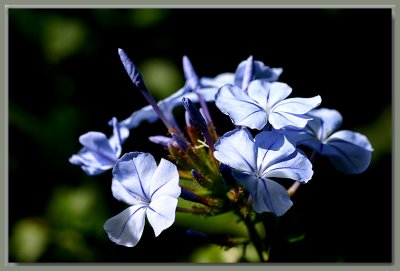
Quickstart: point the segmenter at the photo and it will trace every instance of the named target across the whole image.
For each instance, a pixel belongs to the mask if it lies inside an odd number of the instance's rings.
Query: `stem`
[[[189,208],[177,207],[176,210],[178,212],[186,213],[197,214],[209,215],[210,213],[210,211],[203,208]]]
[[[250,238],[254,245],[256,249],[258,255],[261,262],[264,262],[263,251],[261,238],[259,236],[249,216],[247,215],[244,219],[244,221],[248,230],[250,237]]]
[[[300,183],[297,181],[292,184],[292,185],[287,191],[289,195],[290,196],[292,197],[298,188],[299,186],[300,188]]]

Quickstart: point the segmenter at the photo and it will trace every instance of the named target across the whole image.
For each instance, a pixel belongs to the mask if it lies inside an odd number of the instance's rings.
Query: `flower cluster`
[[[283,69],[266,66],[263,62],[254,60],[252,56],[240,63],[234,73],[224,73],[212,78],[198,77],[188,57],[183,56],[183,69],[186,81],[183,87],[167,98],[157,102],[148,90],[141,74],[123,50],[119,49],[120,59],[136,89],[142,93],[150,105],[137,110],[129,117],[119,122],[114,117],[109,123],[113,128],[113,134],[109,139],[101,132],[90,132],[81,136],[79,140],[84,147],[69,159],[71,163],[79,166],[89,175],[96,175],[112,168],[112,194],[117,200],[125,202],[130,207],[105,222],[104,228],[110,239],[117,244],[129,247],[136,246],[142,235],[146,218],[157,236],[174,223],[176,211],[210,216],[228,212],[236,213],[240,221],[244,221],[249,230],[249,242],[253,243],[262,261],[266,248],[254,228],[254,216],[269,212],[278,217],[285,214],[293,204],[291,197],[300,184],[309,182],[313,175],[313,160],[316,154],[328,157],[335,168],[341,172],[351,174],[364,172],[369,165],[373,149],[367,138],[359,133],[346,130],[337,131],[343,119],[338,111],[319,107],[322,99],[319,95],[308,98],[288,98],[293,88],[278,80]],[[166,125],[168,135],[151,135],[149,140],[160,145],[169,155],[158,164],[150,153],[130,152],[122,155],[122,145],[131,131],[145,121],[152,123],[159,119]],[[208,107],[212,103],[222,112],[230,118],[232,130],[221,136],[217,133]],[[172,110],[178,106],[185,107],[185,129],[179,127]],[[178,197],[193,203],[193,208],[179,206]],[[293,185],[288,189],[282,184],[281,179],[293,179]],[[308,148],[312,154],[307,158]]]

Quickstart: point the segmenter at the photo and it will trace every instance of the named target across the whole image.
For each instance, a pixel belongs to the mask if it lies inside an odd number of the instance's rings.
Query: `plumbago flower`
[[[366,170],[370,163],[373,149],[367,137],[359,133],[347,130],[337,131],[342,123],[342,116],[338,111],[331,109],[321,108],[310,111],[307,115],[313,118],[303,130],[295,129],[287,127],[280,131],[298,145],[304,145],[310,148],[320,154],[328,157],[336,169],[341,172],[351,174],[360,173]]]
[[[75,165],[81,166],[82,170],[89,175],[97,175],[106,171],[112,168],[120,156],[121,154],[123,143],[129,135],[129,130],[119,125],[116,118],[112,118],[113,134],[109,139],[102,132],[89,132],[79,137],[80,142],[84,147],[76,154],[71,156],[69,162]]]
[[[257,134],[254,140],[248,129],[237,129],[224,135],[216,142],[214,155],[216,159],[234,169],[233,176],[248,190],[252,197],[253,203],[253,209],[258,213],[271,212],[279,216],[283,215],[292,205],[288,192],[283,186],[271,179],[275,177],[280,178],[289,178],[304,183],[311,179],[313,173],[310,161],[301,153],[281,134],[270,131],[265,131]]]
[[[233,85],[225,85],[219,89],[216,95],[216,106],[225,114],[229,116],[234,124],[248,127],[252,129],[262,130],[269,122],[276,130],[286,126],[291,126],[299,128],[303,128],[311,118],[303,115],[316,107],[321,103],[321,98],[319,95],[312,98],[292,98],[286,99],[293,90],[287,84],[279,82],[271,82],[260,80],[255,80],[250,82],[247,89],[243,89]]]
[[[104,228],[111,240],[116,243],[123,246],[132,247],[138,243],[143,233],[146,216],[155,233],[156,237],[164,230],[172,225],[175,219],[175,211],[181,191],[179,184],[179,178],[178,171],[175,165],[165,159],[161,159],[161,163],[157,166],[152,154],[137,152],[132,152],[124,155],[118,161],[113,169],[112,192],[115,198],[130,205],[130,206],[119,214],[111,218],[105,222]]]

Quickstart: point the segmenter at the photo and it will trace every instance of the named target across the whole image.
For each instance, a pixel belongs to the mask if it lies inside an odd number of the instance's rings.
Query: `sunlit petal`
[[[116,244],[131,247],[135,246],[139,241],[142,235],[144,228],[145,220],[146,206],[142,205],[136,205],[128,208],[123,211],[119,214],[107,220],[104,225],[104,229],[108,235],[111,241],[115,242]]]
[[[150,184],[155,170],[157,166],[155,161],[152,155],[145,153],[136,152],[132,152],[124,155],[120,158],[116,164],[113,169],[113,180],[120,182],[123,187],[131,194],[142,199],[144,201],[150,202]],[[119,197],[115,195],[113,196]]]
[[[176,208],[178,201],[176,197],[173,197],[166,195],[160,196],[156,199],[151,202],[147,211],[147,216],[148,220],[152,227],[156,237],[164,230],[172,225],[175,219]]]
[[[214,157],[221,162],[235,169],[245,172],[250,173],[255,173],[257,165],[256,160],[256,148],[254,144],[253,139],[251,135],[247,129],[237,129],[227,133],[220,137],[215,145]]]
[[[179,174],[176,165],[165,159],[161,159],[159,164],[152,177],[150,185],[150,195],[152,202],[161,196],[168,196],[177,198],[181,194],[181,189],[179,186]]]
[[[268,119],[268,115],[264,108],[255,101],[248,96],[244,91],[237,87],[232,85],[225,85],[219,89],[216,95],[216,106],[225,114],[229,115],[232,121],[236,125],[242,125],[254,129],[262,129],[267,123]]]

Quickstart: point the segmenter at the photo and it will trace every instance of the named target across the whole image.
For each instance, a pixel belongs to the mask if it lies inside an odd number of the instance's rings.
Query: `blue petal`
[[[79,140],[82,145],[89,151],[95,153],[104,160],[109,162],[110,164],[115,163],[115,162],[117,158],[107,138],[103,133],[97,132],[89,132],[85,134],[80,136]]]
[[[142,235],[144,229],[146,208],[148,206],[142,205],[136,205],[128,208],[119,214],[107,220],[104,225],[104,230],[107,232],[109,239],[119,245],[122,245],[128,247],[132,247],[136,245],[139,241]]]
[[[330,136],[333,132],[337,131],[342,123],[342,117],[340,113],[336,110],[324,108],[315,109],[306,114],[314,118],[314,120],[309,122],[309,126],[319,140],[322,142]]]
[[[120,126],[124,126],[130,129],[136,128],[144,121],[151,123],[155,122],[159,117],[150,104],[132,113],[130,117],[120,122]],[[159,101],[157,104],[169,121],[172,116],[172,111],[176,106],[181,105],[181,100],[185,95],[189,93],[190,88],[187,86],[185,86],[180,89],[168,97],[163,100]]]
[[[153,175],[157,167],[156,163],[152,155],[146,153],[136,152],[132,152],[126,154],[121,157],[115,165],[113,169],[113,181],[120,182],[124,189],[134,198],[138,198],[145,202],[150,202],[150,186]],[[114,197],[120,200],[120,199],[124,198],[119,189],[113,192]]]
[[[92,152],[87,150],[86,148],[82,148],[81,151],[74,155],[73,155],[69,158],[69,162],[75,165],[76,165],[80,166],[85,173],[90,176],[92,176],[100,174],[110,169],[114,166],[115,163],[110,163],[108,159],[104,159],[100,156]]]
[[[253,173],[256,172],[257,163],[256,162],[256,148],[253,139],[251,135],[247,129],[238,129],[228,132],[218,139],[215,145],[215,149],[214,156],[218,161],[231,167],[237,170],[249,173]]]
[[[289,140],[293,142],[297,145],[304,145],[320,153],[322,152],[322,145],[329,136],[339,128],[342,122],[342,117],[338,111],[324,108],[316,109],[310,111],[306,115],[314,119],[308,121],[307,126],[301,129],[287,126],[279,130],[279,132],[283,133]]]
[[[242,125],[254,129],[261,129],[267,124],[268,118],[268,114],[265,109],[247,95],[244,91],[237,87],[232,85],[226,85],[219,89],[216,95],[216,106],[225,114],[229,115],[232,121],[236,125]]]
[[[245,67],[243,74],[243,78],[241,86],[240,86],[242,90],[246,90],[249,84],[253,79],[253,57],[251,56],[246,60]]]
[[[270,166],[264,171],[263,178],[272,178],[272,177],[293,179],[302,183],[305,183],[310,180],[313,174],[312,165],[305,155],[299,152],[300,151],[295,151],[290,155],[279,161],[278,161]]]
[[[111,188],[113,196],[118,200],[123,202],[131,206],[139,204],[146,204],[149,202],[148,201],[143,195],[139,195],[126,188],[122,183],[115,179],[113,179]]]
[[[297,128],[304,128],[311,119],[311,118],[306,115],[300,114],[300,115],[283,112],[277,112],[271,111],[269,117],[269,121],[273,128],[276,129],[280,129],[290,126],[288,127]]]
[[[252,70],[253,68],[253,72],[252,80],[261,79],[271,82],[276,81],[279,77],[279,76],[282,72],[282,68],[271,68],[260,61],[253,61],[253,65]],[[234,85],[238,87],[242,87],[242,84],[245,73],[247,60],[240,62],[235,72],[235,78]]]
[[[206,102],[213,102],[215,101],[215,97],[218,90],[218,88],[208,88],[210,87],[204,88],[205,87],[198,89],[197,88],[197,93],[201,95]],[[184,97],[188,98],[194,102],[198,102],[198,97],[194,97],[195,95],[195,93],[188,93],[184,95]]]
[[[164,230],[172,225],[175,219],[176,208],[178,201],[176,197],[173,197],[164,195],[158,197],[151,202],[148,209],[147,213],[147,217],[149,222],[154,230],[155,236],[157,236]]]
[[[109,140],[109,143],[114,152],[115,157],[119,157],[121,155],[123,142],[128,138],[129,134],[129,129],[125,127],[119,125],[119,124],[116,118],[114,118],[116,117],[112,118],[111,122],[113,126],[113,133]]]
[[[146,121],[150,123],[152,123],[158,120],[158,116],[156,112],[154,110],[151,105],[148,105],[132,113],[131,116],[120,122],[120,125],[123,126],[127,127],[128,129],[132,129],[137,127],[142,123],[140,122]]]
[[[304,128],[311,117],[308,117],[304,114],[316,107],[321,103],[321,98],[319,95],[312,98],[293,98],[287,99],[277,103],[271,110],[269,121],[275,129],[280,129],[286,126],[291,126],[299,128]]]
[[[175,165],[169,161],[162,158],[159,164],[152,177],[150,185],[150,192],[151,200],[153,201],[159,197],[164,196],[168,196],[177,198],[181,194],[181,189],[179,185],[179,174],[176,165]]]
[[[292,88],[286,84],[285,83],[277,82],[272,82],[274,83],[269,83],[264,85],[269,88],[268,101],[268,105],[269,109],[272,109],[278,102],[282,101],[288,97],[291,93],[292,92]]]
[[[257,171],[259,176],[263,176],[268,168],[272,165],[286,158],[295,151],[295,147],[281,134],[276,132],[270,131],[265,131],[256,135],[255,140],[255,144],[257,148]]]
[[[242,173],[238,172],[234,172],[234,177],[248,190],[252,197],[253,201],[252,206],[255,212],[260,213],[267,212],[271,212],[278,216],[283,216],[293,204],[287,191],[283,186],[267,178],[261,179],[255,177],[255,176]]]
[[[268,106],[268,101],[270,94],[270,83],[266,81],[257,80],[253,80],[255,81],[250,82],[247,92],[248,95],[252,100],[257,102],[257,104],[265,110],[267,110]]]
[[[350,131],[345,130],[334,133],[330,136],[326,142],[323,149],[322,154],[328,156],[336,169],[344,173],[353,174],[360,173],[366,170],[370,163],[373,149],[368,139],[364,135]]]
[[[227,84],[233,84],[235,75],[232,73],[222,73],[213,78],[206,77],[202,77],[200,80],[202,86],[205,87],[212,87],[218,89],[224,85]]]
[[[196,73],[195,72],[193,67],[188,57],[184,55],[183,60],[183,67],[186,80],[186,84],[188,84],[192,90],[195,90],[199,84],[199,79]]]
[[[319,122],[319,120],[313,119],[315,120],[310,120],[307,125],[307,126],[302,129],[299,129],[287,126],[282,129],[276,131],[283,134],[286,138],[296,146],[300,145],[304,145],[318,152],[322,149],[322,144],[315,135],[313,131],[309,128],[310,123],[317,121]]]
[[[292,98],[284,100],[276,104],[273,108],[274,111],[279,112],[284,112],[294,114],[304,114],[310,111],[321,104],[321,98],[318,94],[317,96],[310,98]]]

